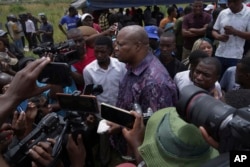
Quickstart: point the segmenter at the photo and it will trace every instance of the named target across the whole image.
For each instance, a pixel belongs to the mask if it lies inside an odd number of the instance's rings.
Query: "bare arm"
[[[67,34],[62,25],[60,24],[58,25],[59,29],[63,32],[63,34],[67,36]]]
[[[212,34],[214,38],[220,41],[225,42],[229,39],[229,36],[224,34],[222,35],[216,30],[214,30],[216,29],[212,30]]]
[[[20,104],[23,100],[34,96],[37,95],[50,88],[50,86],[49,85],[42,87],[38,87],[36,84],[36,80],[38,76],[42,70],[50,61],[49,59],[45,58],[41,58],[31,63],[22,70],[17,73],[13,79],[8,90],[7,89],[6,93],[1,96],[0,97],[0,105],[1,103],[0,112],[0,126],[10,114],[13,113],[18,104]]]

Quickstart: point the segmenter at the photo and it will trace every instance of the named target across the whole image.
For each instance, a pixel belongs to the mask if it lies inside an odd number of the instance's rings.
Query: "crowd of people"
[[[217,101],[221,101],[235,108],[247,107],[249,103],[250,75],[250,57],[249,53],[250,27],[250,8],[240,0],[228,0],[226,6],[222,4],[212,4],[204,5],[203,0],[194,0],[194,2],[184,8],[174,5],[168,6],[167,13],[163,14],[158,6],[147,6],[144,11],[140,8],[127,8],[124,12],[121,7],[116,13],[108,9],[95,11],[89,13],[83,12],[81,16],[73,6],[69,7],[68,11],[58,22],[58,28],[68,41],[74,41],[74,46],[66,48],[73,52],[77,59],[71,62],[60,62],[68,64],[71,85],[67,85],[44,83],[38,81],[38,76],[48,64],[57,60],[56,54],[48,49],[39,54],[40,58],[36,59],[26,56],[24,50],[26,37],[30,52],[39,45],[54,43],[53,32],[55,27],[47,20],[46,14],[40,13],[38,19],[29,13],[19,15],[19,19],[13,14],[7,16],[6,30],[0,30],[0,102],[1,106],[0,111],[0,166],[6,167],[11,166],[55,166],[88,167],[99,166],[103,167],[112,166],[124,167],[163,166],[209,166],[210,161],[224,153],[220,148],[220,142],[211,135],[204,125],[199,127],[186,122],[179,116],[176,104],[180,98],[180,94],[190,85],[201,88]],[[81,123],[76,125],[84,125],[85,133],[72,134],[64,128],[67,135],[62,139],[59,134],[42,140],[34,137],[30,142],[34,144],[26,150],[27,146],[21,146],[27,137],[43,126],[39,122],[54,112],[66,126],[70,112],[59,104],[58,93],[68,94],[73,96],[86,93],[90,85],[94,86],[101,85],[102,91],[95,95],[99,111],[102,102],[129,111],[135,119],[132,128],[127,128],[108,120],[104,123],[107,129],[101,133],[96,131],[104,124],[99,124],[102,120],[101,113],[80,113]],[[55,156],[55,149],[60,143],[62,147],[59,157]],[[17,157],[13,149],[18,147],[24,152]],[[65,47],[56,53],[66,55]],[[52,133],[45,130],[40,136]],[[145,120],[144,114],[153,113]],[[139,105],[140,113],[134,106]],[[225,163],[229,166],[229,161]]]

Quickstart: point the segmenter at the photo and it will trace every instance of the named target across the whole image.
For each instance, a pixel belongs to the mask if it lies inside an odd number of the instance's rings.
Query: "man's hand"
[[[115,123],[107,121],[107,125],[111,127],[109,128],[108,133],[110,134],[115,134],[120,132],[121,130],[121,126]]]
[[[214,148],[217,149],[218,149],[219,145],[219,143],[212,138],[207,132],[204,127],[200,126],[202,127],[199,127],[199,129],[205,141]]]
[[[1,153],[4,149],[6,149],[8,145],[9,145],[11,141],[13,136],[13,132],[12,128],[10,124],[5,123],[1,126],[0,131],[0,149]]]
[[[24,111],[23,111],[20,113],[19,113],[16,111],[15,111],[13,116],[12,123],[12,128],[14,131],[14,133],[19,139],[22,138],[25,133],[26,129],[26,116]]]
[[[12,100],[18,104],[22,101],[28,98],[32,97],[41,93],[50,88],[49,84],[43,87],[38,87],[36,83],[36,80],[39,75],[43,69],[50,61],[50,59],[48,58],[43,57],[43,58],[35,60],[34,62],[30,63],[22,70],[17,73],[13,79],[8,90],[6,91],[5,96],[9,97],[10,100]]]
[[[83,167],[85,163],[86,155],[86,151],[85,147],[83,143],[82,136],[81,134],[78,134],[77,139],[77,145],[75,142],[71,134],[69,134],[68,137],[68,141],[66,147],[71,163],[71,167]]]
[[[54,139],[47,139],[47,141],[45,142],[39,142],[37,145],[33,146],[33,148],[29,150],[29,154],[32,159],[33,159],[32,166],[33,167],[45,167],[49,165],[53,162],[54,159],[51,154],[52,154],[52,145],[56,144]]]
[[[224,28],[226,36],[227,35],[236,35],[236,29],[235,29],[231,26],[225,26]]]
[[[228,41],[229,37],[230,36],[224,34],[222,35],[218,35],[217,38],[219,41],[226,42]]]
[[[145,128],[143,121],[143,116],[140,114],[134,111],[132,111],[131,114],[135,116],[135,121],[132,129],[129,129],[123,128],[122,132],[124,137],[129,144],[133,149],[137,149],[142,143],[144,138]]]

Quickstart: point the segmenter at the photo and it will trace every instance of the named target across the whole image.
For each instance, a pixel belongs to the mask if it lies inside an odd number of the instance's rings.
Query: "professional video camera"
[[[50,53],[52,56],[52,60],[55,62],[61,62],[71,64],[73,64],[81,59],[80,58],[81,55],[79,55],[76,48],[76,44],[73,39],[72,39],[56,44],[50,43],[52,42],[47,42],[40,44],[41,45],[33,49],[33,53],[39,55],[39,57],[40,57],[44,56],[45,52],[46,54]]]
[[[96,135],[97,126],[96,122],[96,127],[92,124],[88,124],[86,118],[90,115],[90,111],[93,115],[98,113],[98,107],[96,97],[91,95],[80,95],[81,91],[76,91],[72,94],[64,94],[62,93],[58,94],[59,103],[66,112],[66,116],[63,118],[55,113],[54,112],[46,115],[38,124],[34,130],[27,136],[23,139],[15,146],[11,148],[6,152],[4,153],[4,157],[8,163],[12,166],[24,166],[25,162],[30,161],[30,157],[28,155],[29,150],[40,141],[46,141],[47,138],[52,138],[56,139],[56,143],[54,144],[52,152],[52,156],[54,160],[48,167],[54,167],[58,162],[59,157],[62,155],[63,149],[67,142],[67,134],[71,133],[73,138],[76,143],[78,134],[82,134],[83,142],[85,146],[86,150],[86,166],[93,166],[94,163],[92,155],[92,147],[97,137],[92,135]],[[98,95],[98,94],[102,93],[102,86],[98,85],[91,85],[92,94]]]
[[[203,126],[207,131],[209,135],[219,142],[219,152],[227,152],[231,150],[250,150],[250,141],[249,143],[250,135],[250,108],[248,107],[236,109],[226,104],[219,100],[217,100],[211,96],[206,93],[209,93],[202,89],[192,85],[184,87],[180,94],[180,99],[177,104],[176,108],[179,114],[184,120],[197,126]]]

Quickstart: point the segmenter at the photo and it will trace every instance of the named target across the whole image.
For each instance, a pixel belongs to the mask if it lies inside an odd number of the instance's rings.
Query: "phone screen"
[[[129,111],[123,109],[110,105],[103,103],[101,103],[101,117],[109,121],[116,123],[125,127],[132,128],[135,120],[135,117],[132,115],[131,115]]]
[[[63,109],[67,109],[67,110],[83,112],[95,113],[99,113],[99,110],[97,100],[95,96],[85,95],[73,96],[68,94],[58,93],[57,92],[57,97],[60,105]]]
[[[72,82],[70,74],[70,69],[69,65],[65,63],[55,62],[51,62],[45,67],[38,77],[38,81],[42,83],[53,84],[55,84],[65,86],[70,86]]]

